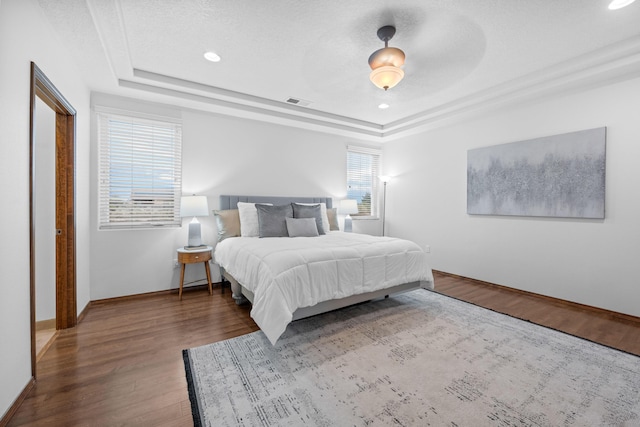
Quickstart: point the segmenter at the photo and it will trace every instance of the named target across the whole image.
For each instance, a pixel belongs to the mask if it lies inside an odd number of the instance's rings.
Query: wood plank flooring
[[[214,295],[209,296],[206,288],[184,292],[183,301],[178,301],[177,293],[154,294],[93,303],[80,324],[74,329],[62,331],[37,365],[38,376],[36,385],[8,425],[19,426],[191,426],[192,422],[181,350],[245,334],[259,329],[249,317],[249,307],[236,307],[228,290],[222,296],[218,288],[214,288]],[[544,298],[529,295],[467,279],[436,273],[436,291],[492,309],[640,355],[640,322],[613,316],[609,314]]]
[[[259,329],[249,316],[249,307],[237,307],[228,290],[221,296],[219,288],[215,288],[212,296],[204,288],[185,292],[181,302],[176,293],[164,293],[92,303],[83,319],[76,328],[62,331],[38,363],[36,385],[10,422],[8,426],[191,426],[192,420],[181,350],[249,333]]]
[[[486,308],[564,332],[640,356],[640,319],[614,313],[537,295],[524,293],[519,291],[474,280],[434,272],[436,287],[436,291]]]

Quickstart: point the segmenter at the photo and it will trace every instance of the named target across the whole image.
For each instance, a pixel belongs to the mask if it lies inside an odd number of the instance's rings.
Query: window
[[[378,149],[354,146],[347,146],[347,198],[356,200],[358,204],[359,216],[373,216],[377,215],[377,201],[379,178],[378,179],[380,163],[381,151]]]
[[[180,226],[181,166],[181,124],[171,119],[161,121],[123,115],[98,112],[99,136],[99,229],[122,229],[145,228],[160,226]]]

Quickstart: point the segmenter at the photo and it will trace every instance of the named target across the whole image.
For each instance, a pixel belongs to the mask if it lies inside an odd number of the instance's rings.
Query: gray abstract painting
[[[605,218],[605,160],[606,128],[602,127],[559,135],[469,150],[467,158],[467,214],[533,216],[575,218]]]

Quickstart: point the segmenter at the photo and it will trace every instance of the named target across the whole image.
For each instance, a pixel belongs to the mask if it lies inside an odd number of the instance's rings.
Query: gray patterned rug
[[[390,426],[640,426],[640,358],[425,290],[418,290],[395,297],[363,304],[292,323],[274,347],[260,331],[220,342],[183,351],[195,424],[209,426]]]

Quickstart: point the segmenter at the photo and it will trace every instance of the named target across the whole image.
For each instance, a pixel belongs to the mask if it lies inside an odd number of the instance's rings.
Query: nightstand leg
[[[209,295],[212,295],[212,286],[210,269],[208,260],[204,263],[205,265],[206,274],[208,282]]]
[[[186,264],[183,263],[181,269],[180,281],[179,290],[179,300],[182,300],[183,285],[184,279],[185,270]]]

